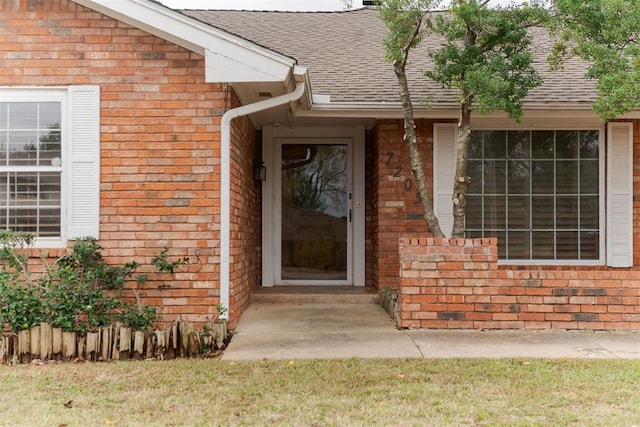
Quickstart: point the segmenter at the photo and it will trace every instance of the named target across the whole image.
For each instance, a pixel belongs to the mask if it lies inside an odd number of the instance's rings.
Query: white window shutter
[[[607,165],[607,264],[613,267],[628,267],[633,265],[633,138],[632,123],[614,122],[608,124],[607,153],[608,160]]]
[[[456,149],[457,125],[454,123],[434,124],[433,168],[434,174],[433,180],[434,184],[434,211],[439,221],[442,232],[447,236],[451,235],[453,224],[453,206],[452,202],[453,186],[455,176],[456,156]]]
[[[100,135],[100,91],[98,86],[70,86],[69,91],[69,120],[70,128],[68,141],[69,145],[68,155],[70,159],[65,166],[68,179],[67,227],[67,238],[74,239],[85,237],[99,238],[99,193],[100,187],[99,183]]]

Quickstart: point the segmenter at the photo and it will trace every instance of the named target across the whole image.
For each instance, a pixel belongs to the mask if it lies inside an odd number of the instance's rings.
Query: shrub
[[[32,278],[28,268],[28,259],[24,250],[34,240],[32,235],[2,230],[0,234],[0,259],[5,260],[0,275],[0,322],[15,331],[26,329],[45,321],[64,330],[83,333],[118,320],[136,329],[149,330],[157,318],[156,308],[138,303],[134,305],[125,304],[115,297],[107,294],[106,290],[121,290],[127,281],[134,279],[140,284],[147,278],[135,273],[139,265],[133,262],[118,266],[108,265],[102,255],[102,248],[92,237],[77,240],[70,251],[51,265],[42,260],[46,271],[36,279]],[[160,259],[163,267],[157,266],[161,271],[172,271],[186,262],[186,258],[173,262],[166,259],[166,247],[154,260]]]
[[[152,306],[135,304],[137,305],[123,305],[122,312],[119,317],[119,321],[136,330],[145,331],[149,331],[157,319],[156,307]]]
[[[0,324],[7,323],[12,330],[16,331],[30,328],[39,324],[46,318],[44,303],[41,289],[33,286],[21,284],[15,285],[10,285],[10,277],[9,273],[5,271],[0,271]]]

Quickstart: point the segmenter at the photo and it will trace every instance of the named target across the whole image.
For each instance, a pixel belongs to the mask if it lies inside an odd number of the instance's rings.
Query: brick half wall
[[[399,247],[400,257],[399,318],[399,326],[405,328],[456,329],[582,329],[605,330],[640,329],[640,271],[601,267],[561,269],[538,267],[534,269],[498,265],[497,239],[442,239],[426,238],[401,238]]]

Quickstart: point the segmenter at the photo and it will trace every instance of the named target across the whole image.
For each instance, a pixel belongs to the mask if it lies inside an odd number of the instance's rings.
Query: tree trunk
[[[423,165],[420,153],[417,144],[417,136],[412,104],[405,72],[405,63],[401,61],[394,61],[394,69],[400,88],[400,97],[403,109],[404,117],[404,140],[407,145],[409,152],[411,169],[416,180],[419,192],[419,196],[423,209],[424,219],[434,237],[445,237],[440,227],[439,222],[433,210],[433,205],[427,188]]]
[[[470,179],[467,174],[468,154],[468,148],[471,138],[471,118],[472,104],[474,96],[470,94],[465,93],[460,105],[460,118],[458,124],[458,133],[456,145],[456,169],[453,187],[453,194],[452,198],[453,206],[453,219],[454,219],[451,237],[456,238],[463,238],[465,229],[466,200],[467,190]]]

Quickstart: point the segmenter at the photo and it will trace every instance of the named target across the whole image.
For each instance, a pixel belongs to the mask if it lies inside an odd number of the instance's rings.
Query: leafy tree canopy
[[[594,106],[595,111],[604,119],[610,119],[640,106],[640,0],[555,0],[554,4],[556,29],[560,31],[561,36],[550,58],[551,65],[560,69],[564,59],[571,55],[577,55],[590,63],[586,77],[597,80],[598,99]]]
[[[399,61],[406,61],[409,51],[417,46],[422,40],[425,34],[426,29],[430,26],[427,18],[430,11],[438,7],[440,3],[438,0],[382,0],[377,2],[379,13],[381,18],[387,27],[389,31],[383,41],[386,53],[387,61],[393,63]]]
[[[445,87],[458,89],[461,96],[474,96],[474,110],[481,114],[488,114],[494,111],[502,110],[518,122],[522,116],[521,102],[530,89],[540,85],[542,80],[532,66],[532,53],[530,49],[530,38],[527,32],[528,27],[544,23],[548,11],[539,4],[534,2],[506,8],[488,8],[487,1],[467,0],[453,0],[451,4],[450,13],[438,14],[430,30],[444,39],[444,47],[429,54],[434,61],[434,68],[425,72],[426,76]]]
[[[446,12],[429,12],[440,2],[425,0],[379,0],[380,17],[390,31],[384,40],[388,61],[392,62],[399,86],[405,121],[405,140],[409,149],[412,169],[416,178],[427,224],[436,237],[442,234],[428,197],[421,159],[417,150],[413,110],[405,70],[410,52],[426,37],[436,37],[443,42],[441,47],[432,49],[427,53],[433,61],[433,66],[424,72],[426,77],[446,88],[453,89],[459,106],[459,114],[455,176],[452,196],[454,222],[451,237],[464,237],[464,219],[466,211],[466,193],[469,182],[467,174],[467,152],[471,137],[471,112],[487,114],[500,109],[519,122],[522,117],[521,102],[531,89],[541,84],[542,79],[533,67],[533,55],[530,49],[531,38],[528,32],[529,27],[543,24],[548,16],[548,11],[541,2],[536,0],[505,8],[488,8],[489,0],[452,0]]]

